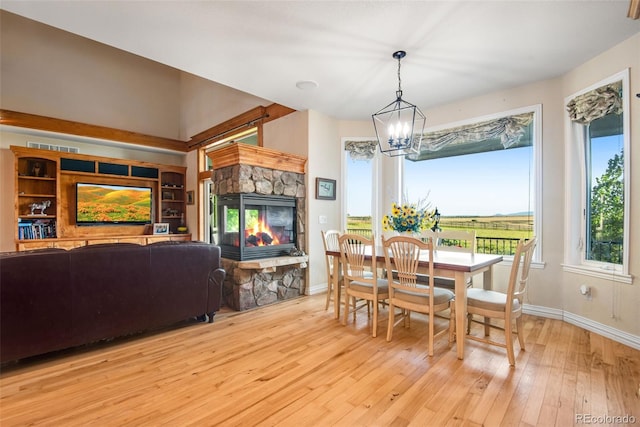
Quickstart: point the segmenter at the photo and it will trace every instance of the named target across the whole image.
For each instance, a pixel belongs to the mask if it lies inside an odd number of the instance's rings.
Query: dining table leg
[[[455,318],[456,338],[457,356],[460,360],[464,359],[465,326],[467,306],[466,295],[466,278],[464,272],[455,271]]]

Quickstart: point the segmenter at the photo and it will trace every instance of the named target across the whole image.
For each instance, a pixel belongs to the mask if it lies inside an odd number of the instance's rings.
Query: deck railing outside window
[[[476,237],[476,252],[486,254],[514,255],[519,239],[515,238]],[[351,228],[346,230],[349,233],[357,234],[365,236],[369,238],[373,235],[371,229],[359,229]],[[455,240],[448,241],[444,239],[443,244],[445,245],[449,244],[453,246],[460,244]]]

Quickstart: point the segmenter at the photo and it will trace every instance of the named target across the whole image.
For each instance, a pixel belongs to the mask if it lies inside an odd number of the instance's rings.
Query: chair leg
[[[429,320],[428,331],[429,336],[428,337],[428,356],[433,356],[434,331],[434,323],[435,321],[433,312],[429,312],[428,316]]]
[[[470,313],[468,313],[467,316],[467,335],[471,334],[470,333],[470,330],[473,317],[474,316]]]
[[[511,366],[515,366],[515,357],[513,347],[513,341],[512,320],[508,319],[505,319],[505,323],[504,327],[505,333],[505,340],[508,359]]]
[[[525,346],[523,330],[522,318],[519,316],[516,320],[516,324],[518,339],[521,350],[525,350]]]
[[[395,322],[395,309],[394,307],[390,302],[388,308],[389,312],[388,325],[387,332],[387,336],[386,338],[387,342],[390,342],[392,338],[394,324]]]
[[[346,325],[347,323],[348,318],[350,310],[350,298],[348,293],[345,289],[344,295],[345,299],[345,304],[343,320],[342,321],[343,325]]]
[[[326,300],[325,311],[328,310],[329,307],[332,294],[332,280],[333,279],[329,278],[327,288],[327,293]]]
[[[377,334],[377,330],[378,312],[378,305],[377,301],[372,301],[373,309],[373,326],[372,337],[376,338]]]
[[[453,304],[452,304],[450,309],[449,324],[449,345],[450,345],[454,342],[456,338],[455,319],[455,308]]]

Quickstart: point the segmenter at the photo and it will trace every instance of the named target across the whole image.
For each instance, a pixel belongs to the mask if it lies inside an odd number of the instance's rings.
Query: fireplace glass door
[[[267,196],[255,194],[237,194],[226,196],[220,196],[218,200],[219,216],[218,230],[219,234],[219,244],[222,250],[222,257],[238,260],[256,259],[287,255],[295,245],[296,239],[296,223],[295,198],[282,196]]]

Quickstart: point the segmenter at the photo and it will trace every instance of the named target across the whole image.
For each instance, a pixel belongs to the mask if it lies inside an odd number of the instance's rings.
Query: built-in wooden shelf
[[[124,225],[120,224],[85,227],[78,226],[75,216],[76,196],[75,189],[78,182],[101,184],[126,185],[151,188],[153,198],[152,222],[168,223],[170,234],[184,240],[184,234],[179,234],[179,229],[186,221],[186,167],[151,163],[126,159],[119,159],[16,146],[11,146],[15,161],[15,242],[18,250],[61,247],[68,248],[87,245],[91,242],[109,242],[132,241],[143,245],[150,240],[170,240],[174,238],[145,236],[151,225]],[[44,216],[37,206],[47,204]]]

